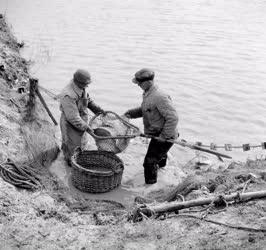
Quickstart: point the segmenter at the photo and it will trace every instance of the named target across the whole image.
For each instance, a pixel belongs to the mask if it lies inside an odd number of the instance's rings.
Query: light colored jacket
[[[89,97],[88,93],[84,90],[80,89],[72,80],[62,91],[60,95],[60,109],[61,111],[60,126],[62,138],[62,149],[66,160],[69,161],[73,153],[75,148],[81,145],[81,139],[85,131],[89,128],[88,121],[88,108],[94,113],[102,112],[103,110],[94,103]]]
[[[178,132],[177,134],[178,115],[176,110],[173,105],[172,101],[169,95],[159,90],[159,89],[156,85],[152,85],[149,90],[143,93],[143,101],[140,107],[127,111],[127,115],[128,113],[131,118],[143,117],[144,129],[144,133],[150,135],[159,136],[165,139],[176,139]]]
[[[84,96],[83,90],[79,88],[75,85],[73,81],[71,81],[62,91],[60,95],[60,109],[62,113],[62,115],[65,119],[68,122],[76,129],[81,131],[85,131],[88,127],[87,123],[88,119],[88,115],[87,104],[86,98],[82,97],[83,94]],[[86,91],[85,89],[85,94],[87,95]],[[90,100],[89,98],[88,101]]]

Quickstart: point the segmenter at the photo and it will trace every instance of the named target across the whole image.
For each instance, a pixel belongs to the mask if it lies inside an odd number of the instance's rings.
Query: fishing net
[[[139,128],[135,126],[128,122],[130,120],[127,118],[123,118],[111,111],[108,111],[104,114],[100,114],[96,115],[90,120],[89,124],[93,131],[92,136],[94,137],[98,150],[105,151],[110,151],[115,153],[119,153],[125,150],[129,143],[131,138],[137,137],[140,133]]]

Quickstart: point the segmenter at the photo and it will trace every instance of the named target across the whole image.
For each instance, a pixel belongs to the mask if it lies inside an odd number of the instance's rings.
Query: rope
[[[214,143],[209,144],[211,145],[204,144],[200,142],[196,142],[195,144],[201,147],[213,149],[212,150],[220,149],[224,149],[226,151],[232,151],[232,149],[242,149],[244,151],[248,151],[252,149],[257,148],[266,149],[266,142],[261,142],[261,144],[259,145],[251,145],[248,143],[240,145],[235,145],[235,146],[231,144],[227,143],[223,145],[217,145]]]
[[[157,218],[157,214],[156,213],[153,209],[149,207],[145,204],[140,204],[132,211],[128,213],[127,218],[128,216],[128,221],[132,221],[134,223],[142,221],[144,219],[149,220],[147,219]],[[145,209],[145,213],[144,211]]]
[[[37,176],[32,169],[25,165],[22,165],[18,167],[15,163],[8,159],[8,160],[0,164],[0,176],[1,176],[3,180],[17,187],[27,189],[31,189],[31,190],[39,188],[41,185],[40,180]]]
[[[49,90],[39,85],[39,88],[49,96],[55,100],[58,101],[59,100],[58,95],[57,95],[53,93]]]

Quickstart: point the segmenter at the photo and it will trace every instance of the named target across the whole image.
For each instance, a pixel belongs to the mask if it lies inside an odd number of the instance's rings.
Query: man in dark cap
[[[174,107],[170,97],[161,91],[159,89],[154,83],[154,73],[152,70],[144,68],[135,73],[135,76],[132,81],[140,87],[143,91],[143,101],[140,107],[128,110],[124,115],[129,118],[136,118],[143,117],[144,129],[144,134],[156,137],[151,139],[143,164],[144,169],[145,184],[153,184],[157,182],[157,168],[166,166],[167,157],[167,153],[174,143],[172,142],[178,136],[177,129],[178,117],[176,109]]]
[[[81,146],[81,139],[85,131],[91,133],[92,131],[88,124],[88,107],[94,114],[101,113],[105,111],[95,104],[89,96],[86,89],[91,82],[91,77],[88,71],[81,69],[79,69],[74,73],[73,78],[70,82],[62,91],[60,95],[60,106],[61,114],[60,125],[62,137],[62,150],[66,161],[70,164],[70,160],[75,148],[78,146]]]

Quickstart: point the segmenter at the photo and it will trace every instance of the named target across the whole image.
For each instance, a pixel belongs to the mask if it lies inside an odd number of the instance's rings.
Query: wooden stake
[[[36,96],[35,96],[38,80],[34,78],[30,78],[29,80],[30,86],[29,90],[30,90],[29,96],[29,100],[27,104],[27,110],[26,114],[24,118],[25,121],[32,121],[34,118],[34,113],[36,105]]]
[[[40,100],[47,112],[50,117],[56,126],[57,125],[58,125],[57,121],[56,121],[48,107],[40,92],[39,91],[38,87],[37,85],[36,92],[36,93]]]
[[[219,202],[220,198],[221,197],[217,197],[215,198],[206,198],[181,202],[175,202],[165,203],[154,205],[150,205],[146,207],[142,208],[140,208],[140,212],[141,212],[147,216],[151,214],[150,210],[153,213],[158,214],[170,212],[175,212],[179,210],[188,208],[198,206],[208,205],[212,203]],[[239,194],[241,193],[235,193],[228,195],[223,196],[224,201],[231,201],[235,200],[244,201],[254,199],[265,198],[266,196],[266,190],[261,190],[263,191],[259,191],[246,193]]]

